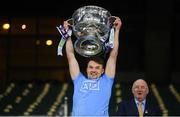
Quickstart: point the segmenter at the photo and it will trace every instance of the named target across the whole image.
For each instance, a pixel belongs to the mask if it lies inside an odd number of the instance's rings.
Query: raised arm
[[[74,50],[71,38],[70,36],[66,42],[66,53],[68,61],[70,74],[73,81],[75,78],[76,78],[80,71],[78,62],[77,61],[74,54]],[[68,28],[68,24],[65,20],[64,25],[64,26],[67,30]]]
[[[116,19],[114,23],[115,29],[115,33],[114,46],[110,53],[109,57],[106,64],[105,73],[106,75],[112,78],[114,78],[116,70],[116,63],[118,54],[119,42],[119,32],[121,28],[122,23],[119,17],[116,17]]]

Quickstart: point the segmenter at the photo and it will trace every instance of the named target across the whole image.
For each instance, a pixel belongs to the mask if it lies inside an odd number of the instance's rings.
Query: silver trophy
[[[76,40],[74,44],[75,51],[79,54],[85,57],[88,57],[95,56],[104,52],[108,41],[115,17],[113,16],[111,16],[110,12],[103,8],[98,6],[88,5],[90,6],[84,6],[78,9],[73,13],[72,18],[67,21],[71,24],[72,30],[77,39]]]

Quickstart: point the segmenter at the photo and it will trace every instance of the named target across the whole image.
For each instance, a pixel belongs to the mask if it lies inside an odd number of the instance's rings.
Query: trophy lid
[[[78,31],[80,32],[84,31],[86,27],[89,27],[89,25],[94,25],[94,27],[99,29],[100,30],[104,33],[108,33],[110,26],[109,17],[110,19],[111,15],[109,11],[104,8],[97,6],[91,5],[87,5],[89,6],[84,6],[79,8],[74,12],[72,16],[74,28],[74,31]]]

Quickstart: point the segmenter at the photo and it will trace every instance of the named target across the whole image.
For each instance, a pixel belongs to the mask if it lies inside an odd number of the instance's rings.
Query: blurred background
[[[139,78],[143,78],[148,82],[150,89],[150,94],[152,101],[160,106],[163,116],[180,115],[180,45],[179,27],[180,27],[180,0],[111,0],[107,1],[101,0],[77,0],[73,1],[63,0],[54,0],[40,1],[42,0],[32,1],[24,0],[14,2],[6,0],[7,1],[1,1],[0,14],[0,98],[0,116],[45,115],[53,116],[56,115],[67,116],[71,115],[72,98],[73,90],[73,85],[69,75],[68,66],[66,56],[63,49],[63,56],[57,56],[57,47],[61,37],[56,28],[58,26],[65,20],[71,18],[74,11],[80,7],[88,5],[95,5],[100,6],[106,9],[114,16],[119,16],[122,21],[122,29],[120,33],[120,45],[117,66],[117,72],[110,103],[110,114],[113,114],[116,110],[116,105],[123,100],[131,98],[131,86],[133,81]],[[82,68],[84,68],[83,64],[84,58],[76,54],[77,57]]]

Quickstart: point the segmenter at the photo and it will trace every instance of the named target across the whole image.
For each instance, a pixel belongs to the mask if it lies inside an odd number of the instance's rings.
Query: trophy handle
[[[73,27],[74,26],[74,22],[73,18],[68,19],[67,21],[70,25],[69,26]]]
[[[116,17],[115,16],[111,16],[110,18],[109,16],[109,21],[111,29],[114,25],[114,21],[115,23]]]

